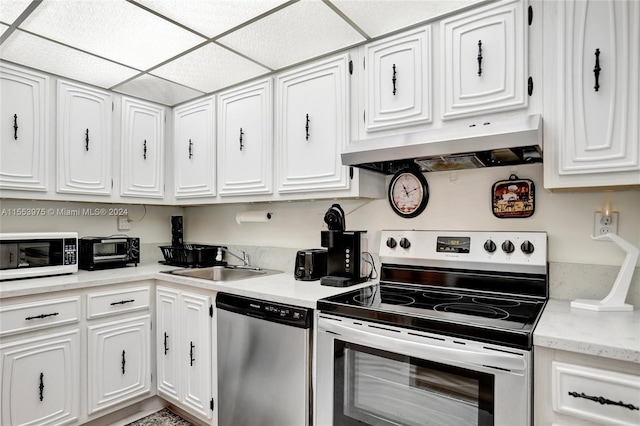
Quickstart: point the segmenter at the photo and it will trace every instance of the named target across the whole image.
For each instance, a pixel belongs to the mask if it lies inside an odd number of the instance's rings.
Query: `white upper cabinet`
[[[366,131],[370,132],[384,129],[431,122],[432,118],[431,97],[432,68],[431,61],[431,27],[423,27],[402,34],[382,39],[364,46],[365,110],[360,116],[364,118]]]
[[[121,146],[121,162],[120,166],[121,180],[121,196],[126,197],[164,198],[164,173],[165,107],[129,98],[123,96],[122,103]]]
[[[441,49],[442,76],[443,80],[442,113],[442,120],[453,118],[470,116],[527,107],[528,103],[527,86],[527,51],[528,41],[525,0],[511,0],[494,3],[441,21],[442,36]]]
[[[111,157],[112,142],[111,138],[112,108],[112,98],[109,92],[58,79],[57,124],[57,191],[61,193],[100,195],[110,195],[112,186]]]
[[[347,55],[340,55],[282,73],[277,78],[276,147],[276,159],[278,178],[278,192],[283,193],[293,193],[349,189],[349,169],[341,164],[340,154],[348,141],[348,84]]]
[[[216,195],[215,178],[215,166],[216,162],[214,121],[215,115],[215,95],[180,106],[174,109],[174,159],[175,195],[176,199],[210,197]]]
[[[237,195],[268,194],[272,192],[273,148],[272,128],[273,116],[272,79],[268,78],[219,94],[218,99],[218,152],[219,192],[220,196]]]
[[[44,191],[48,190],[47,173],[47,157],[49,118],[49,79],[46,75],[1,63],[0,68],[0,136],[0,188],[33,191]]]
[[[545,186],[549,188],[574,188],[640,185],[640,145],[638,141],[640,126],[640,86],[638,76],[640,72],[639,60],[640,38],[640,3],[633,1],[608,0],[568,1],[545,5],[545,61],[555,65],[545,78],[545,111],[555,111],[554,115],[546,114],[545,123]]]

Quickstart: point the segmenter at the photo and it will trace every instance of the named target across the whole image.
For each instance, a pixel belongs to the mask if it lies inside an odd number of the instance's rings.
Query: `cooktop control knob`
[[[487,252],[492,253],[496,251],[496,245],[493,241],[489,239],[484,244],[484,248]]]
[[[530,241],[526,240],[521,244],[521,247],[520,247],[523,253],[528,254],[532,254],[534,251],[534,246]]]
[[[410,241],[406,238],[401,238],[400,243],[399,243],[402,248],[407,249],[411,246]]]
[[[396,240],[392,237],[389,237],[386,242],[387,247],[391,248],[395,248],[397,244]]]
[[[505,240],[502,244],[502,249],[505,253],[509,254],[514,252],[515,248],[513,243],[509,240]]]

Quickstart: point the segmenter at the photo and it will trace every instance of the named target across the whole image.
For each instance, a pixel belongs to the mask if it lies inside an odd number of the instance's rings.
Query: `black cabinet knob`
[[[399,243],[401,247],[405,249],[409,248],[411,244],[409,240],[405,238],[401,238],[400,243]]]
[[[502,247],[501,245],[503,251],[508,254],[513,253],[515,249],[514,245],[510,240],[506,240],[502,243]]]
[[[389,237],[386,242],[387,247],[391,248],[395,248],[397,246],[397,242],[396,241],[393,237]]]
[[[484,244],[484,248],[487,252],[492,253],[496,251],[496,245],[493,241],[489,239]]]

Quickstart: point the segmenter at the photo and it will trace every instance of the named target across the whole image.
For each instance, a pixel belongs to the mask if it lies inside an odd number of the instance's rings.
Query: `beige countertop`
[[[220,292],[225,292],[270,301],[311,308],[316,308],[316,302],[320,299],[354,289],[361,288],[377,282],[373,281],[342,288],[321,285],[319,281],[296,281],[292,272],[285,272],[271,275],[254,277],[235,281],[220,282],[166,274],[160,272],[172,269],[180,269],[160,264],[150,264],[142,266],[130,266],[123,268],[94,271],[85,271],[81,270],[74,274],[17,280],[4,281],[0,282],[0,299],[70,290],[90,288],[151,279]]]
[[[581,309],[572,308],[568,300],[550,299],[534,331],[534,346],[544,347],[638,363],[640,363],[640,310],[625,312],[598,312]]]

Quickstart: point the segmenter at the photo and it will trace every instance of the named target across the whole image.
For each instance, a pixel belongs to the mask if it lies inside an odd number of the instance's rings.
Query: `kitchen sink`
[[[265,269],[227,266],[215,266],[210,267],[191,269],[182,269],[167,271],[161,271],[164,273],[208,280],[217,281],[234,281],[263,276],[271,275],[281,273],[281,271]]]

